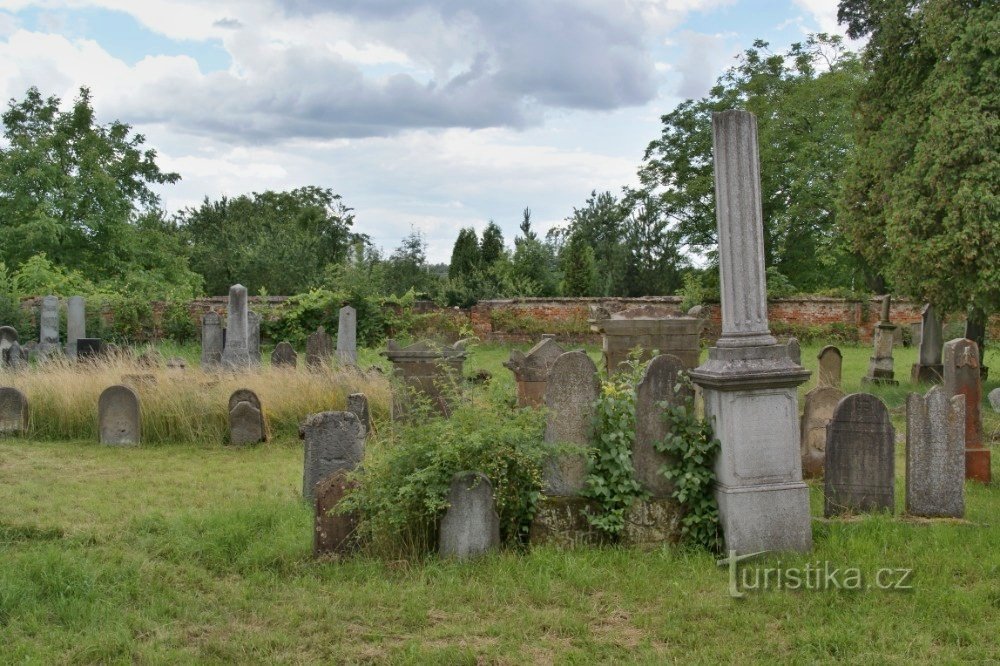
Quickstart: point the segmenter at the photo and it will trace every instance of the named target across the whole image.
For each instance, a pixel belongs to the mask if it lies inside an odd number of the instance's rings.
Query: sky
[[[81,86],[90,87],[99,122],[118,120],[132,125],[157,152],[160,168],[181,174],[181,182],[157,188],[169,213],[223,196],[312,185],[331,188],[355,211],[355,228],[390,253],[413,228],[425,234],[430,261],[447,262],[458,230],[469,225],[481,232],[490,219],[500,225],[510,246],[526,206],[539,233],[562,223],[591,193],[634,185],[644,148],[661,133],[660,117],[688,98],[701,98],[740,52],[762,37],[777,51],[815,31],[840,33],[834,0],[0,0],[0,97],[20,100],[31,85],[69,105]]]

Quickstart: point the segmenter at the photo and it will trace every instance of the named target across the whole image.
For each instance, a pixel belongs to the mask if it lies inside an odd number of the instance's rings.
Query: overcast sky
[[[836,32],[836,0],[210,0],[0,0],[0,96],[20,99],[30,85],[69,102],[82,84],[91,88],[100,122],[119,120],[132,124],[158,152],[160,167],[181,173],[181,182],[161,189],[164,207],[171,212],[210,197],[310,185],[333,188],[356,213],[355,229],[368,234],[388,252],[414,227],[426,233],[431,261],[447,261],[458,228],[472,225],[480,232],[490,218],[500,224],[510,245],[526,205],[540,232],[560,223],[595,189],[616,191],[633,182],[646,144],[660,134],[660,117],[686,98],[703,96],[736,55],[760,36],[778,50],[814,31]]]

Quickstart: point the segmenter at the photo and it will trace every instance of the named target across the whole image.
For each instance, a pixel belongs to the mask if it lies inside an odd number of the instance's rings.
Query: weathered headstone
[[[28,401],[26,396],[18,389],[11,387],[0,387],[0,436],[17,436],[26,433],[28,428]]]
[[[319,481],[339,469],[354,470],[363,459],[364,451],[365,429],[355,414],[351,412],[321,412],[307,417],[300,428],[300,434],[304,441],[303,496],[311,505],[315,500],[314,489]]]
[[[982,381],[986,381],[988,377],[988,369],[985,365],[985,343],[987,323],[986,318],[980,319],[970,316],[966,320],[965,325],[964,338],[973,341],[977,346],[979,353],[980,376]]]
[[[140,441],[141,426],[139,397],[132,388],[122,385],[114,385],[104,390],[99,399],[98,410],[99,432],[100,442],[104,444],[125,446],[130,445],[138,445]]]
[[[545,463],[543,469],[543,492],[548,495],[559,496],[577,496],[583,488],[587,472],[587,454],[585,448],[593,446],[594,428],[593,421],[595,406],[600,390],[596,366],[584,351],[571,351],[561,355],[553,365],[545,395],[545,403],[547,410],[544,441],[554,447],[560,445],[571,445],[580,451],[553,452]]]
[[[247,289],[238,283],[230,288],[229,296],[225,345],[222,356],[222,364],[226,369],[240,371],[250,367],[251,362],[248,338],[248,320]]]
[[[28,366],[28,355],[27,350],[23,349],[19,343],[15,341],[11,345],[7,350],[6,355],[6,361],[8,369],[12,372],[20,372],[26,370]]]
[[[36,352],[38,359],[42,361],[61,351],[59,333],[60,316],[59,309],[59,299],[55,296],[50,295],[43,298],[39,317],[40,325],[40,340]]]
[[[862,379],[862,383],[869,384],[898,385],[898,381],[894,380],[894,369],[893,348],[895,336],[898,327],[890,322],[889,317],[891,296],[887,294],[883,299],[881,319],[875,330],[873,338],[873,354],[870,361],[867,375]]]
[[[804,407],[800,430],[802,466],[804,477],[821,477],[824,470],[827,426],[832,418],[834,410],[844,394],[837,386],[817,386],[805,394]]]
[[[982,390],[980,368],[980,356],[976,343],[968,339],[958,338],[945,343],[943,350],[943,386],[947,396],[962,395],[965,400],[965,426],[964,431],[965,453],[965,478],[986,483],[991,482],[991,453],[983,441],[983,431],[981,413]]]
[[[654,350],[660,353],[671,354],[680,359],[686,368],[692,368],[698,364],[700,353],[700,340],[701,320],[694,317],[680,316],[670,316],[652,311],[649,306],[636,306],[613,314],[609,318],[591,321],[592,328],[601,332],[605,367],[609,373],[618,370],[636,347],[641,350],[640,360],[649,360]]]
[[[318,482],[315,487],[314,544],[314,556],[319,557],[325,555],[349,553],[353,548],[352,537],[357,526],[357,517],[353,512],[340,513],[335,510],[353,484],[348,480],[349,470],[339,469]]]
[[[336,355],[339,362],[346,365],[357,365],[357,360],[357,317],[356,310],[350,306],[344,306],[339,312]]]
[[[77,341],[81,338],[86,338],[86,311],[84,298],[80,296],[73,296],[68,299],[67,304],[67,341],[65,350],[68,358],[77,359]]]
[[[793,363],[797,365],[801,365],[801,349],[799,341],[794,337],[790,337],[787,343],[788,354]]]
[[[252,310],[248,310],[247,315],[247,335],[248,353],[252,367],[259,367],[261,364],[261,334],[260,330],[261,320],[259,315]]]
[[[289,342],[283,341],[277,344],[271,355],[271,367],[296,368],[297,364],[297,354]]]
[[[931,517],[945,517],[962,518],[964,513],[965,449],[964,445],[965,403],[963,395],[947,396],[941,387],[934,387],[924,396],[914,393],[909,394],[907,401],[906,462],[906,512],[912,515]]]
[[[717,477],[715,491],[726,549],[739,554],[762,551],[809,551],[812,545],[808,487],[802,480],[798,429],[797,386],[808,380],[809,372],[789,359],[787,346],[778,344],[770,332],[768,321],[756,118],[749,112],[733,110],[712,114],[716,213],[718,226],[722,336],[709,351],[708,360],[689,374],[702,389],[706,416],[722,446],[715,467]]]
[[[931,304],[926,304],[922,310],[921,334],[919,340],[919,355],[918,362],[911,367],[911,382],[915,383],[928,382],[942,382],[943,368],[942,361],[943,333],[943,325]]]
[[[393,400],[393,418],[403,418],[410,410],[412,399],[427,399],[432,409],[445,416],[450,415],[452,398],[458,393],[463,376],[463,366],[466,356],[462,340],[451,346],[440,345],[429,341],[419,341],[407,347],[401,347],[393,340],[388,340],[386,351],[382,352],[392,363],[394,373],[401,381],[404,393],[396,393]]]
[[[839,388],[841,386],[842,368],[842,353],[836,346],[828,345],[823,348],[818,355],[819,365],[819,371],[818,386],[830,386]]]
[[[888,411],[883,402],[873,395],[860,393],[846,396],[837,406],[827,430],[824,487],[825,491],[824,514],[829,517],[848,512],[894,511],[894,456],[895,434]]]
[[[77,359],[81,361],[92,361],[101,357],[105,352],[105,346],[102,339],[98,338],[79,338],[76,343],[77,353]]]
[[[499,519],[495,506],[492,485],[483,473],[468,471],[455,474],[452,479],[447,500],[448,507],[441,521],[439,533],[439,554],[444,557],[463,559],[480,555],[500,547]]]
[[[1000,413],[1000,388],[994,388],[988,395],[988,399],[994,411]]]
[[[373,430],[373,426],[370,411],[369,402],[365,393],[354,393],[347,396],[347,410],[357,415],[361,425],[365,428],[366,436],[370,436]]]
[[[263,414],[259,400],[253,392],[243,389],[234,392],[230,399],[229,419],[230,427],[230,443],[235,445],[250,444],[266,441],[266,433]],[[248,399],[240,399],[252,396],[252,400]]]
[[[553,337],[544,337],[542,341],[533,346],[526,354],[518,350],[511,350],[510,359],[502,364],[514,373],[517,387],[518,407],[536,407],[544,405],[544,396],[550,371],[556,360],[564,351]]]
[[[687,389],[675,390],[678,384],[678,375],[684,368],[683,363],[676,356],[664,354],[656,357],[647,365],[641,380],[636,387],[635,417],[636,421],[636,433],[632,448],[632,459],[636,480],[654,498],[669,497],[674,485],[659,472],[661,468],[669,459],[655,450],[654,444],[663,441],[670,428],[660,403],[665,402],[673,406],[683,405],[693,397],[693,391]]]
[[[332,338],[321,325],[316,331],[308,336],[306,346],[306,368],[315,369],[321,368],[329,364],[332,353]]]
[[[0,368],[7,364],[8,355],[8,351],[13,344],[19,341],[17,330],[10,326],[0,326]]]
[[[224,346],[224,336],[221,316],[215,312],[208,312],[202,316],[201,323],[202,327],[201,338],[201,367],[206,368],[218,367],[221,363]]]
[[[256,392],[250,389],[241,388],[233,392],[230,397],[228,403],[228,410],[232,411],[239,402],[248,402],[258,410],[262,410],[261,402]]]

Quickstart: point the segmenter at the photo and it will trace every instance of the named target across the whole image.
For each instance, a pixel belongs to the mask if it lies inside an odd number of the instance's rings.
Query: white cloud
[[[682,47],[682,54],[674,69],[680,76],[676,91],[677,95],[684,98],[700,98],[706,95],[722,73],[734,63],[734,58],[740,51],[733,33],[708,34],[689,31],[682,31],[677,38]]]

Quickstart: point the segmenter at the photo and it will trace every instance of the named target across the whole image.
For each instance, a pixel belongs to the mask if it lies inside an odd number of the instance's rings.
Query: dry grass
[[[387,416],[390,403],[390,383],[381,373],[350,368],[329,368],[319,371],[265,367],[241,374],[203,370],[197,366],[175,371],[162,366],[146,367],[125,356],[118,356],[96,364],[76,364],[64,360],[52,361],[22,374],[0,373],[0,385],[14,386],[26,394],[29,402],[29,437],[34,439],[95,440],[98,432],[97,403],[102,390],[116,384],[128,384],[139,392],[142,418],[142,442],[147,443],[184,443],[197,442],[211,445],[226,441],[228,433],[228,398],[236,389],[246,388],[255,391],[261,400],[270,433],[274,437],[296,437],[298,425],[308,413],[346,409],[346,396],[356,392],[366,393],[375,418]]]

